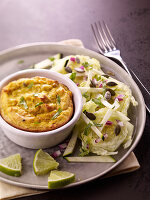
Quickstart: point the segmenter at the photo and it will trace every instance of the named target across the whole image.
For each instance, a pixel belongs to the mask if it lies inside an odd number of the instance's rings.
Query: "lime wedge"
[[[12,155],[6,158],[0,159],[0,171],[8,175],[13,176],[17,176],[15,177],[21,176],[22,165],[21,162],[21,158],[20,154],[16,154]]]
[[[48,188],[51,189],[59,188],[69,184],[75,181],[75,175],[72,173],[64,171],[62,171],[54,170],[50,172],[50,176],[48,178]]]
[[[43,149],[39,149],[36,153],[34,157],[33,165],[34,171],[36,175],[44,175],[51,171],[52,170],[57,169],[57,168],[59,165],[59,163],[54,160],[49,154],[43,151],[41,150]]]

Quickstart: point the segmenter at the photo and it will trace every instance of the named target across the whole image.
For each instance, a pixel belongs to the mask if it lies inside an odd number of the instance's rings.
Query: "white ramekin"
[[[43,132],[30,132],[21,130],[14,127],[10,125],[0,116],[0,125],[5,134],[10,140],[19,145],[24,147],[33,149],[46,148],[54,146],[60,143],[67,138],[69,134],[70,134],[72,129],[78,120],[80,116],[82,109],[82,97],[81,93],[79,89],[76,85],[75,83],[65,76],[56,72],[50,71],[51,70],[37,69],[27,69],[29,70],[25,70],[14,73],[10,75],[3,79],[0,83],[0,90],[1,92],[2,88],[10,82],[14,80],[16,80],[20,78],[29,78],[33,77],[38,76],[44,77],[59,81],[61,83],[62,83],[67,86],[72,93],[73,93],[74,111],[73,117],[72,117],[70,121],[61,127],[51,131]]]

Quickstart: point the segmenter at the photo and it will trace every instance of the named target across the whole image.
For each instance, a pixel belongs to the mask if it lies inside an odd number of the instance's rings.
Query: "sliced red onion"
[[[107,120],[106,125],[112,125],[113,124],[112,121],[108,121]]]
[[[73,62],[75,62],[75,58],[73,57],[72,57],[69,59]]]
[[[77,86],[79,86],[79,83],[76,83]]]
[[[60,157],[59,156],[61,155],[61,151],[59,150],[56,151],[50,155],[54,158]]]
[[[84,66],[80,66],[80,68],[84,70]]]
[[[101,84],[100,82],[99,88],[102,88],[103,86],[102,82]]]
[[[124,126],[124,123],[122,121],[118,120],[116,120],[118,125],[122,126],[120,127]]]
[[[76,58],[76,62],[79,64],[80,64],[80,60],[77,56]]]
[[[85,77],[84,75],[83,80],[87,81],[88,77],[86,75]]]
[[[118,100],[119,101],[123,101],[123,99],[124,95],[121,94],[116,97]]]
[[[106,133],[104,134],[103,135],[105,139],[108,137],[108,134]]]
[[[73,69],[80,73],[84,73],[86,71],[80,67],[79,68],[75,68]]]
[[[89,144],[88,145],[87,143],[86,148],[89,149]]]
[[[101,140],[100,136],[99,139],[98,137],[95,141],[95,143],[99,143]]]
[[[57,146],[61,149],[60,150],[66,149],[65,148],[67,147],[67,143],[64,143]]]

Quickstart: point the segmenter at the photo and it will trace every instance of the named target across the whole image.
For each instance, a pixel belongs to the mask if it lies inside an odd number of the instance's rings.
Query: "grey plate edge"
[[[98,56],[104,58],[114,65],[114,64],[118,67],[119,67],[124,74],[125,72],[127,77],[131,79],[134,85],[138,91],[139,96],[141,100],[142,104],[141,103],[142,109],[141,107],[142,112],[141,115],[142,115],[144,119],[142,120],[144,121],[142,125],[140,126],[139,133],[140,133],[137,138],[132,145],[126,154],[118,161],[111,167],[103,172],[99,175],[94,176],[83,181],[77,182],[75,182],[71,184],[61,188],[60,189],[73,187],[79,185],[86,183],[103,176],[112,170],[124,161],[127,156],[131,153],[136,146],[140,140],[141,137],[144,130],[146,119],[146,111],[144,99],[142,94],[139,88],[133,79],[130,77],[129,76],[126,71],[124,71],[121,67],[111,60],[106,57],[91,50],[74,46],[68,45],[64,45],[54,42],[34,42],[36,43],[32,43],[24,44],[9,48],[5,50],[0,51],[0,56],[4,56],[3,55],[19,49],[25,48],[27,47],[36,46],[51,45],[62,46],[66,47],[67,46],[71,48],[75,48],[81,50],[81,49],[92,53],[93,55],[93,53]],[[0,181],[21,187],[36,189],[48,190],[49,189],[45,186],[43,186],[31,185],[22,183],[9,180],[5,178],[0,177]],[[51,188],[50,190],[52,190]]]

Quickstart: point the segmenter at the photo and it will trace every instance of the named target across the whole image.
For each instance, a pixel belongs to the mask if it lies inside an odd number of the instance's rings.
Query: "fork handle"
[[[129,70],[125,62],[124,61],[119,59],[120,62],[129,75],[133,78],[141,90],[142,93],[144,97],[145,102],[145,106],[147,110],[149,113],[150,115],[150,93],[140,80],[137,76],[131,69]]]

